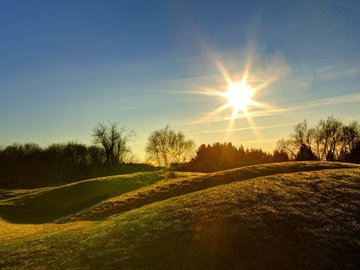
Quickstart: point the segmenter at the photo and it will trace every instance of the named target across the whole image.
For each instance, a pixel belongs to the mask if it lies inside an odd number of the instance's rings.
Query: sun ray
[[[228,136],[234,128],[234,126],[239,119],[245,119],[249,128],[253,129],[255,137],[259,137],[259,133],[255,130],[256,124],[252,116],[257,117],[264,115],[272,115],[274,111],[278,111],[279,109],[266,103],[257,100],[258,92],[266,88],[280,77],[276,75],[270,76],[267,79],[262,77],[261,82],[253,79],[258,77],[257,73],[252,73],[254,54],[253,48],[250,47],[245,58],[245,64],[240,76],[231,74],[224,65],[215,54],[208,50],[208,55],[210,59],[216,67],[221,77],[225,84],[219,88],[204,88],[198,91],[190,91],[190,93],[200,94],[210,96],[216,96],[223,100],[226,102],[205,116],[197,122],[200,123],[228,120]],[[222,115],[225,111],[229,112],[228,116]],[[207,121],[209,117],[212,121]]]
[[[274,81],[278,78],[274,76],[269,79],[263,82],[255,87],[254,88],[255,91],[257,91],[261,90],[265,88],[274,82]]]
[[[208,119],[214,117],[212,116],[217,115],[229,108],[231,106],[227,103],[226,103],[212,111],[208,113],[198,121],[201,123],[205,123],[209,122]]]
[[[221,106],[217,108],[213,111],[208,114],[211,115],[217,114],[224,111],[224,110],[228,109],[231,105],[227,103],[225,104],[224,104]]]
[[[254,135],[256,137],[254,138],[259,138],[260,136],[260,135],[259,131],[255,128],[256,126],[255,122],[251,116],[252,115],[248,115],[248,117],[246,117],[246,119],[250,128],[250,129]]]
[[[223,78],[227,84],[229,84],[233,81],[232,80],[229,74],[221,62],[217,61],[216,64],[221,73],[223,77]]]

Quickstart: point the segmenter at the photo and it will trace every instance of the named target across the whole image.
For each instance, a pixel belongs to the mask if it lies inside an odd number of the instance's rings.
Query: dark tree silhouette
[[[300,161],[312,160],[316,160],[318,159],[316,155],[314,154],[309,146],[305,144],[302,144],[295,158],[295,160]]]
[[[345,154],[341,160],[341,161],[355,163],[360,163],[360,141],[353,146],[350,152]]]
[[[278,148],[286,152],[291,159],[296,160],[313,160],[314,156],[319,160],[324,160],[333,161],[337,160],[341,161],[345,161],[356,145],[360,140],[360,130],[358,122],[351,122],[350,124],[346,125],[339,120],[331,116],[324,120],[320,120],[316,126],[312,128],[308,128],[306,120],[295,126],[294,133],[290,135],[288,139],[283,139],[278,142]]]
[[[332,161],[337,159],[340,155],[342,136],[343,127],[343,123],[339,120],[331,116],[324,120],[320,120],[318,124],[315,129],[314,136],[315,146],[315,150],[320,160],[327,160]]]
[[[274,150],[273,155],[273,161],[276,162],[284,162],[289,161],[289,158],[286,152],[282,150]]]
[[[216,171],[238,167],[243,166],[256,164],[273,162],[273,158],[271,154],[265,152],[260,149],[250,148],[252,149],[244,149],[243,145],[238,148],[231,143],[220,143],[218,142],[211,145],[207,145],[203,144],[199,147],[194,158],[189,162],[181,166],[175,167],[174,169],[189,171],[209,172]]]
[[[94,143],[102,147],[104,156],[110,168],[113,164],[116,164],[124,162],[126,154],[130,152],[130,150],[127,145],[129,139],[135,135],[134,131],[128,130],[124,127],[119,127],[116,122],[111,122],[107,124],[100,123],[93,129],[93,133],[92,135],[94,139]]]
[[[115,174],[129,173],[133,172],[154,170],[155,168],[151,166],[143,164],[119,164],[113,165],[110,172],[106,160],[103,153],[103,149],[97,146],[88,146],[72,142],[64,144],[53,144],[45,148],[42,148],[35,144],[14,144],[6,147],[0,150],[0,188],[24,188],[56,185],[84,179]]]

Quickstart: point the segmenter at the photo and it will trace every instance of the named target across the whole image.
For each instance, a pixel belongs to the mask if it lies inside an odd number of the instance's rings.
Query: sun
[[[228,130],[231,130],[237,119],[246,119],[250,126],[254,128],[255,124],[253,118],[258,116],[267,115],[266,111],[275,110],[276,108],[270,104],[259,101],[259,91],[266,88],[278,79],[278,75],[265,74],[261,69],[252,71],[252,65],[253,53],[251,50],[244,61],[243,71],[236,71],[232,74],[226,69],[224,65],[215,54],[210,54],[210,58],[218,70],[219,72],[219,80],[215,81],[216,85],[215,87],[206,87],[193,91],[186,91],[192,94],[198,94],[219,97],[223,104],[205,115],[199,122],[203,123],[208,122],[214,122],[228,120],[229,124]],[[229,115],[229,111],[233,112]]]
[[[243,113],[248,113],[248,106],[252,104],[253,102],[252,96],[253,98],[255,91],[255,90],[248,85],[246,81],[242,81],[237,83],[231,82],[229,83],[227,91],[222,94],[222,96],[226,99],[229,106],[233,108],[233,115],[237,114],[240,109]]]

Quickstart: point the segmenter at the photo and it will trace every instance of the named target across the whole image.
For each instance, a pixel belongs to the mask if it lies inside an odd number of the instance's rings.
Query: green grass
[[[59,221],[63,222],[81,220],[100,220],[110,216],[143,206],[148,204],[167,199],[172,197],[179,196],[200,190],[237,181],[242,181],[256,177],[283,173],[329,169],[348,168],[359,167],[353,164],[343,163],[319,162],[290,162],[286,163],[282,163],[266,164],[250,166],[213,173],[203,174],[198,174],[180,175],[173,179],[164,180],[137,190],[123,194],[101,202],[88,209],[79,212],[71,216],[60,219]]]
[[[200,182],[204,188],[192,190],[185,194],[171,196],[133,209],[100,221],[84,221],[61,224],[21,225],[3,221],[0,225],[0,268],[9,269],[32,269],[36,268],[59,269],[250,269],[360,269],[360,167],[351,164],[307,162],[309,163],[291,163],[254,166],[210,174],[188,175],[178,174],[178,178],[163,180],[137,191],[142,193],[164,187],[163,191],[171,193],[177,185],[191,185]],[[120,201],[122,196],[115,195],[111,200]],[[165,173],[161,177],[166,178]]]
[[[125,193],[138,188],[149,185],[165,178],[167,173],[163,171],[154,171],[156,172],[137,173],[128,175],[124,175],[99,178],[81,181],[75,183],[64,185],[59,187],[43,188],[31,191],[27,191],[24,195],[16,196],[16,191],[7,191],[16,197],[0,201],[0,214],[2,218],[10,222],[17,223],[42,223],[51,222],[65,216],[76,213],[108,198]]]

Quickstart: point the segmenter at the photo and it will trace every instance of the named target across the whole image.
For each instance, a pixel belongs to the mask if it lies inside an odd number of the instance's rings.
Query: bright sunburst
[[[267,87],[281,75],[277,73],[264,75],[261,69],[258,69],[257,72],[252,72],[253,50],[249,50],[249,52],[246,56],[242,72],[237,72],[231,75],[215,54],[208,53],[210,58],[218,70],[224,83],[222,84],[218,83],[217,88],[204,88],[198,91],[191,91],[191,93],[220,97],[221,99],[226,101],[222,105],[205,115],[199,122],[207,122],[228,120],[229,122],[228,131],[231,131],[237,119],[246,119],[250,127],[255,127],[255,123],[253,117],[271,109],[274,110],[274,107],[270,105],[257,100],[259,97],[258,92]],[[230,110],[232,111],[231,115],[225,115]]]
[[[233,116],[235,116],[239,111],[240,109],[243,113],[247,114],[248,112],[248,106],[252,104],[253,104],[252,96],[253,98],[255,91],[255,90],[248,85],[246,80],[242,80],[242,81],[237,83],[231,82],[229,83],[227,91],[223,93],[221,93],[221,96],[225,98],[227,100],[229,107],[232,107],[233,111]]]

